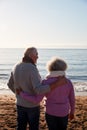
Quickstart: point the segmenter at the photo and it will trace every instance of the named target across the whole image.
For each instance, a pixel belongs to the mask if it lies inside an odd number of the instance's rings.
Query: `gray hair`
[[[24,57],[22,58],[22,62],[24,62],[29,63],[29,62],[33,64],[34,64],[34,62],[31,57],[35,50],[38,50],[34,47],[29,47],[31,48],[27,48],[24,53]]]
[[[36,51],[36,48],[34,47],[30,47],[29,49],[28,47],[24,53],[24,55],[25,57],[31,55],[32,54],[35,49]]]
[[[56,57],[54,58],[53,58],[48,62],[46,68],[47,66],[48,71],[65,71],[67,69],[67,65],[65,61]]]

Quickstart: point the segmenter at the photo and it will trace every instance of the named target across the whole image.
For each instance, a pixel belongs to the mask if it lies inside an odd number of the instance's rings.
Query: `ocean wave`
[[[87,92],[87,82],[73,82],[74,87],[76,92]]]
[[[77,92],[87,92],[87,82],[73,82],[74,88],[76,93]],[[8,90],[9,89],[7,85],[7,82],[3,82],[5,83],[1,82],[0,85],[0,90]]]

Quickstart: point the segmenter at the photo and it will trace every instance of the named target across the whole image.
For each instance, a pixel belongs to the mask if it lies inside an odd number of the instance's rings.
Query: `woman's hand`
[[[69,118],[70,120],[74,119],[74,114],[69,114]]]

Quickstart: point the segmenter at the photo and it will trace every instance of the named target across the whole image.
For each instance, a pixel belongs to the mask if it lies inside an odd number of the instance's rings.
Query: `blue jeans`
[[[59,117],[50,115],[46,113],[45,117],[46,115],[46,120],[49,130],[66,130],[67,129],[68,119],[68,115],[64,117]]]
[[[29,125],[29,130],[39,130],[39,124],[40,110],[40,106],[31,108],[28,108],[20,106],[17,105],[17,130],[26,130],[27,126],[27,122]]]

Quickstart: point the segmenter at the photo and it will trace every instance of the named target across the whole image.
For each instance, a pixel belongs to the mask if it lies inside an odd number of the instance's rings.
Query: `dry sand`
[[[0,95],[0,130],[15,130],[16,128],[16,112],[15,97],[12,95]],[[68,128],[68,130],[87,130],[87,96],[79,96],[77,97],[76,98],[76,105],[75,109],[76,107],[75,114],[75,119],[71,121],[69,121]],[[48,130],[47,127],[44,116],[44,107],[43,103],[41,103],[41,107],[40,122],[40,130]]]

